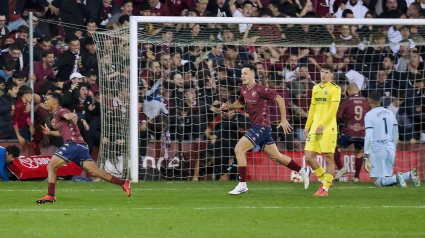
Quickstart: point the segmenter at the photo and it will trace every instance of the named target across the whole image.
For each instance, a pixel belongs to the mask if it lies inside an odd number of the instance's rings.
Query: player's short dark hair
[[[19,89],[18,93],[18,97],[21,97],[26,94],[32,94],[33,92],[33,90],[31,89],[32,88],[26,85],[22,85]]]
[[[6,147],[6,152],[13,156],[13,158],[19,157],[20,155],[20,151],[19,147],[18,147],[15,145],[11,145]]]
[[[331,72],[335,71],[334,70],[333,66],[330,64],[327,63],[323,64],[321,68],[325,70],[329,70]]]
[[[376,103],[380,103],[381,101],[382,96],[380,92],[378,91],[373,91],[369,93],[368,98],[372,101]]]
[[[47,95],[52,97],[51,98],[55,99],[56,101],[57,99],[58,104],[61,105],[62,105],[63,99],[62,95],[56,92],[52,92]]]
[[[249,68],[249,70],[255,73],[256,71],[256,69],[254,65],[250,64],[246,64],[244,65],[243,65],[242,69],[245,68]]]

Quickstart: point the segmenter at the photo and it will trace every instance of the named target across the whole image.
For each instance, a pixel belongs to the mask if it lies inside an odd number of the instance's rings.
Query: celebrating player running
[[[55,188],[57,177],[57,170],[64,165],[73,161],[82,168],[94,177],[98,177],[105,180],[120,186],[126,192],[127,196],[131,196],[130,181],[128,180],[123,180],[97,168],[91,158],[87,144],[84,141],[78,128],[77,122],[78,118],[76,114],[71,112],[67,109],[60,106],[62,103],[62,96],[58,93],[49,93],[45,102],[49,111],[54,113],[54,126],[58,131],[52,131],[46,126],[42,126],[43,132],[47,135],[62,137],[65,144],[57,150],[50,161],[48,167],[48,194],[36,201],[39,204],[43,204],[47,202],[53,203],[56,201],[55,192]]]
[[[250,116],[250,122],[252,126],[238,142],[235,149],[239,172],[239,183],[234,190],[229,192],[230,196],[248,192],[248,188],[246,184],[246,169],[247,163],[245,153],[252,149],[256,146],[260,146],[269,157],[272,160],[284,165],[290,169],[295,171],[299,171],[304,180],[304,185],[306,189],[309,184],[309,173],[306,169],[302,168],[294,161],[289,157],[280,153],[271,135],[271,128],[268,109],[268,101],[272,100],[277,102],[279,107],[282,120],[277,127],[282,127],[284,133],[290,133],[292,128],[286,119],[285,103],[283,98],[271,89],[256,83],[255,78],[255,68],[251,65],[247,65],[242,68],[241,77],[243,85],[241,89],[240,97],[237,101],[230,105],[226,103],[222,105],[221,110],[229,110],[246,107]]]

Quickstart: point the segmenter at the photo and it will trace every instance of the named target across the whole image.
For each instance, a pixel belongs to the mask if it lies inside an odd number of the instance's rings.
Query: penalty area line
[[[0,212],[66,212],[89,211],[94,211],[92,212],[101,211],[117,211],[115,212],[134,210],[199,210],[254,210],[258,209],[265,210],[277,210],[290,209],[294,210],[315,209],[339,209],[343,208],[352,209],[425,209],[425,206],[394,206],[390,205],[374,206],[358,206],[342,205],[340,206],[280,206],[235,206],[213,207],[197,207],[191,208],[167,207],[143,207],[123,208],[119,209],[109,208],[83,208],[67,209],[63,208],[53,209],[23,209],[25,208],[19,209],[0,209]]]

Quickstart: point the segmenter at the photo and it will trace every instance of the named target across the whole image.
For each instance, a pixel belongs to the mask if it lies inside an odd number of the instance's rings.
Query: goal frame
[[[362,19],[334,18],[262,18],[254,17],[250,18],[218,17],[182,17],[134,16],[130,16],[130,103],[130,128],[138,128],[138,79],[139,75],[138,70],[138,23],[198,23],[205,24],[209,23],[224,24],[290,24],[299,25],[303,24],[310,25],[345,25],[343,24],[354,25],[425,25],[425,21],[418,19],[375,19],[366,18]],[[129,135],[130,141],[130,177],[132,182],[138,182],[139,166],[139,134],[137,129],[130,129]]]

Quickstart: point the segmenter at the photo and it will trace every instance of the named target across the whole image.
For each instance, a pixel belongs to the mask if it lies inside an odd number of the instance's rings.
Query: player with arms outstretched
[[[241,72],[241,77],[243,85],[241,89],[241,93],[239,99],[231,105],[223,104],[220,110],[230,110],[247,107],[248,113],[250,116],[250,121],[252,128],[248,130],[244,136],[238,142],[235,148],[235,152],[237,160],[239,172],[239,183],[234,190],[229,192],[230,196],[248,192],[248,188],[246,184],[246,170],[247,162],[245,154],[256,146],[261,146],[270,159],[284,165],[290,169],[299,172],[303,178],[305,188],[308,188],[309,182],[309,174],[308,170],[302,168],[294,161],[289,157],[280,153],[271,135],[271,128],[268,109],[268,101],[272,100],[277,102],[280,110],[282,120],[278,126],[283,128],[284,133],[288,133],[293,130],[286,119],[285,103],[283,98],[278,95],[276,91],[256,83],[255,78],[255,68],[251,65],[245,65]]]
[[[57,178],[57,170],[62,166],[73,161],[83,169],[94,177],[97,177],[120,186],[126,192],[127,196],[131,196],[130,181],[128,180],[123,180],[112,175],[98,168],[94,163],[90,155],[88,145],[84,142],[77,125],[78,116],[67,109],[60,106],[62,103],[62,96],[58,93],[53,92],[48,95],[45,103],[48,110],[54,114],[54,127],[58,131],[51,131],[47,126],[43,127],[43,134],[62,137],[65,144],[57,150],[50,160],[48,167],[48,194],[36,201],[39,204],[43,204],[47,202],[53,203],[56,201],[55,192],[55,186]]]
[[[395,115],[389,110],[381,107],[381,95],[377,90],[369,93],[368,99],[371,110],[365,115],[365,124],[366,132],[364,148],[365,152],[364,156],[365,160],[365,170],[369,172],[371,180],[377,187],[388,186],[392,186],[398,184],[402,187],[406,187],[406,180],[412,180],[415,187],[420,187],[420,181],[417,169],[413,168],[410,172],[403,173],[399,172],[393,175],[393,168],[395,160],[397,143],[398,141],[398,124]]]
[[[344,126],[338,136],[337,144],[337,148],[335,152],[334,158],[336,166],[340,168],[335,175],[335,180],[339,180],[347,171],[343,166],[341,162],[341,158],[339,148],[346,148],[352,144],[354,144],[355,166],[356,173],[352,179],[353,182],[359,182],[359,177],[363,162],[363,152],[365,132],[364,119],[365,114],[369,111],[369,105],[366,98],[359,94],[360,91],[356,83],[350,83],[347,89],[348,97],[341,104],[338,111],[337,117],[339,121],[344,123]]]
[[[334,157],[337,139],[337,127],[336,116],[341,96],[341,90],[339,86],[332,81],[334,76],[332,64],[323,64],[320,72],[321,78],[321,82],[313,87],[311,104],[309,110],[308,116],[304,132],[304,137],[306,138],[305,153],[305,157],[307,162],[311,167],[316,175],[322,182],[321,186],[314,196],[327,196],[332,182],[335,168]],[[317,153],[323,153],[326,161],[326,172],[316,159]]]

